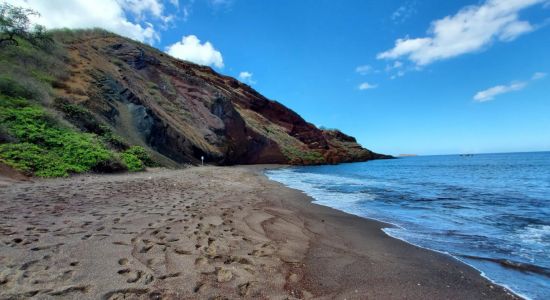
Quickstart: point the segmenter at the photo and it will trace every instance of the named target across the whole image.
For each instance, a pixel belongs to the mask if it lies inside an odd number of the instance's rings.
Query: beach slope
[[[0,299],[35,297],[42,299],[65,298],[94,299],[193,299],[254,298],[287,299],[302,298],[337,299],[514,299],[513,295],[486,280],[475,270],[447,256],[413,246],[387,236],[380,229],[389,225],[357,217],[311,203],[311,199],[302,193],[268,180],[262,173],[262,167],[198,167],[181,170],[158,169],[134,174],[77,176],[66,179],[40,180],[16,183],[0,187]]]

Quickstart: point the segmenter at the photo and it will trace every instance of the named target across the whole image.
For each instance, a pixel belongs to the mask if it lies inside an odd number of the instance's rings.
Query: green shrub
[[[126,166],[129,171],[133,172],[140,171],[144,170],[144,165],[142,161],[135,155],[131,153],[125,152],[121,154],[121,157],[123,162]]]
[[[72,169],[70,165],[64,163],[60,157],[54,153],[42,148],[37,145],[29,143],[19,143],[15,144],[4,144],[0,145],[0,156],[7,164],[28,174],[33,174],[42,177],[62,177],[67,176],[69,171],[77,171]]]
[[[68,176],[69,173],[79,173],[89,171],[98,165],[105,164],[106,161],[112,160],[113,154],[99,141],[95,135],[77,132],[69,128],[63,127],[50,116],[40,107],[32,104],[27,100],[0,96],[0,121],[11,136],[17,139],[17,143],[4,144],[0,146],[0,157],[7,163],[18,169],[43,177]]]
[[[121,155],[122,161],[130,171],[139,171],[144,170],[145,166],[156,166],[156,163],[152,160],[147,152],[143,147],[139,146],[131,146],[125,151]]]
[[[135,156],[141,161],[142,161],[145,166],[154,166],[156,165],[154,161],[152,160],[147,152],[143,147],[139,146],[132,146],[127,150],[124,152]]]

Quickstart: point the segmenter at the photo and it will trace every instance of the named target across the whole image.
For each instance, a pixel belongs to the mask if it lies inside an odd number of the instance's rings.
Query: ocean
[[[407,157],[395,159],[322,166],[294,167],[267,171],[266,175],[271,179],[304,192],[315,199],[316,203],[357,215],[390,223],[396,227],[383,229],[388,235],[418,246],[449,254],[481,271],[483,275],[495,283],[505,286],[521,296],[531,299],[550,299],[550,152],[483,154],[470,156],[450,155]]]

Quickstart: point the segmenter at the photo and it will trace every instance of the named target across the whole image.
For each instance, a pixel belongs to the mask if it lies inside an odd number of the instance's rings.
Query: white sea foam
[[[528,243],[539,244],[542,246],[550,246],[550,225],[529,225],[517,235],[523,242]]]
[[[266,172],[267,176],[271,179],[282,183],[285,185],[302,191],[315,200],[315,203],[328,206],[348,212],[353,205],[360,201],[370,200],[374,199],[374,195],[363,192],[359,193],[346,193],[341,191],[331,190],[325,187],[336,184],[350,186],[364,186],[364,181],[352,178],[333,175],[294,172],[290,169],[288,170],[278,170],[275,172]]]

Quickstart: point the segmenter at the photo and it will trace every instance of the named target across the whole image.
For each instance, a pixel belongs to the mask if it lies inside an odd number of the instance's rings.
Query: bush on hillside
[[[138,159],[142,161],[145,166],[156,166],[155,162],[153,161],[147,152],[143,147],[139,146],[131,146],[127,151],[126,149],[125,153],[131,154],[137,157]]]
[[[125,152],[121,153],[121,158],[124,164],[125,164],[129,171],[133,172],[140,171],[144,170],[145,167],[142,161],[135,155],[131,153]]]
[[[10,135],[16,138],[18,142],[0,145],[0,158],[13,167],[41,177],[49,177],[66,176],[70,173],[80,173],[92,170],[96,166],[103,164],[113,159],[114,154],[98,141],[96,135],[80,133],[60,125],[40,107],[32,104],[27,100],[0,96],[0,122],[7,130]]]
[[[132,146],[122,153],[121,156],[122,160],[130,171],[139,171],[144,170],[147,165],[151,167],[157,165],[150,157],[146,150],[140,146]]]
[[[124,140],[123,138],[117,135],[106,125],[97,119],[95,115],[88,110],[88,109],[81,105],[70,103],[70,101],[64,98],[56,98],[54,102],[54,107],[63,112],[66,119],[81,130],[87,132],[97,134],[103,142],[107,144],[116,150],[125,150],[130,147]]]

